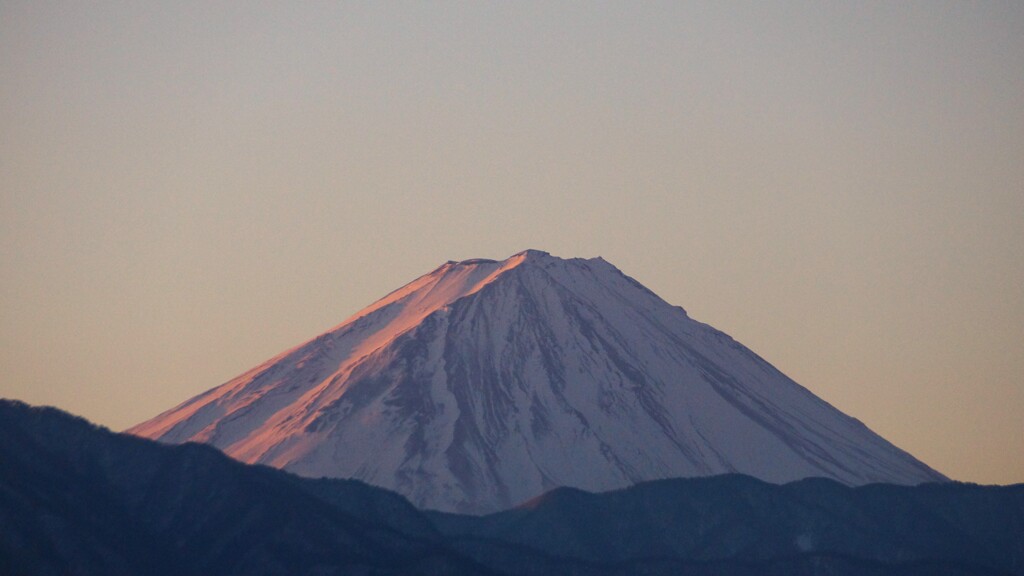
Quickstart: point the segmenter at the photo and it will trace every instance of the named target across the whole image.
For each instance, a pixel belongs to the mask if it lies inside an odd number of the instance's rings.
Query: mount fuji
[[[502,261],[479,259],[447,263],[389,294],[331,330],[127,431],[167,443],[200,442],[212,444],[238,460],[275,466],[304,476],[350,477],[399,492],[419,507],[466,513],[487,513],[505,509],[562,486],[605,492],[647,480],[738,472],[776,483],[821,476],[852,485],[882,482],[908,485],[947,479],[805,389],[729,336],[690,317],[602,259],[563,259],[530,249]]]

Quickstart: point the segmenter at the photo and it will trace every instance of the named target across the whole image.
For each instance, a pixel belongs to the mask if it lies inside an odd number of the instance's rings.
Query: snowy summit
[[[820,475],[853,485],[875,482],[910,484],[946,478],[806,390],[724,333],[696,321],[602,259],[563,259],[531,249],[501,261],[479,259],[447,263],[388,295],[326,333],[273,358],[230,381],[128,431],[168,443],[206,442],[245,462],[267,464],[305,476],[352,477],[399,492],[421,507],[482,514],[507,508],[561,485],[596,491],[620,488],[645,480],[739,472],[777,483]]]

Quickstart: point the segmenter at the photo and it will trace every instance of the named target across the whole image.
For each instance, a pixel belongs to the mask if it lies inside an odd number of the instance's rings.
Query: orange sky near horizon
[[[384,295],[448,260],[506,257],[531,247],[562,257],[603,257],[665,299],[742,342],[806,388],[957,481],[1024,483],[1024,4],[1017,2],[858,2],[438,3],[60,2],[14,0],[0,3],[0,396],[54,405],[117,430],[139,423],[329,328]]]

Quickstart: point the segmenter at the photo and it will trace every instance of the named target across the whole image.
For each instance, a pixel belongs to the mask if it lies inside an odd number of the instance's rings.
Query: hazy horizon
[[[726,332],[811,391],[940,472],[960,481],[1024,483],[1024,160],[1024,4],[1013,2],[491,3],[392,4],[388,3],[74,3],[6,1],[0,12],[0,396],[62,408],[117,430],[146,420],[321,332],[447,260],[502,259],[530,247],[564,258],[601,256],[694,318]]]

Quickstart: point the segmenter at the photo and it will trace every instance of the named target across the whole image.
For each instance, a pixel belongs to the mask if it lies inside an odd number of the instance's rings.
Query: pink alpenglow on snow
[[[168,443],[206,442],[245,462],[267,464],[305,476],[355,478],[399,492],[419,507],[484,514],[510,507],[561,485],[597,491],[621,488],[645,480],[739,472],[777,483],[818,475],[854,485],[876,482],[911,484],[947,479],[808,391],[724,333],[696,321],[602,259],[563,259],[531,249],[501,261],[479,259],[447,263],[388,295],[332,329],[128,431]]]

